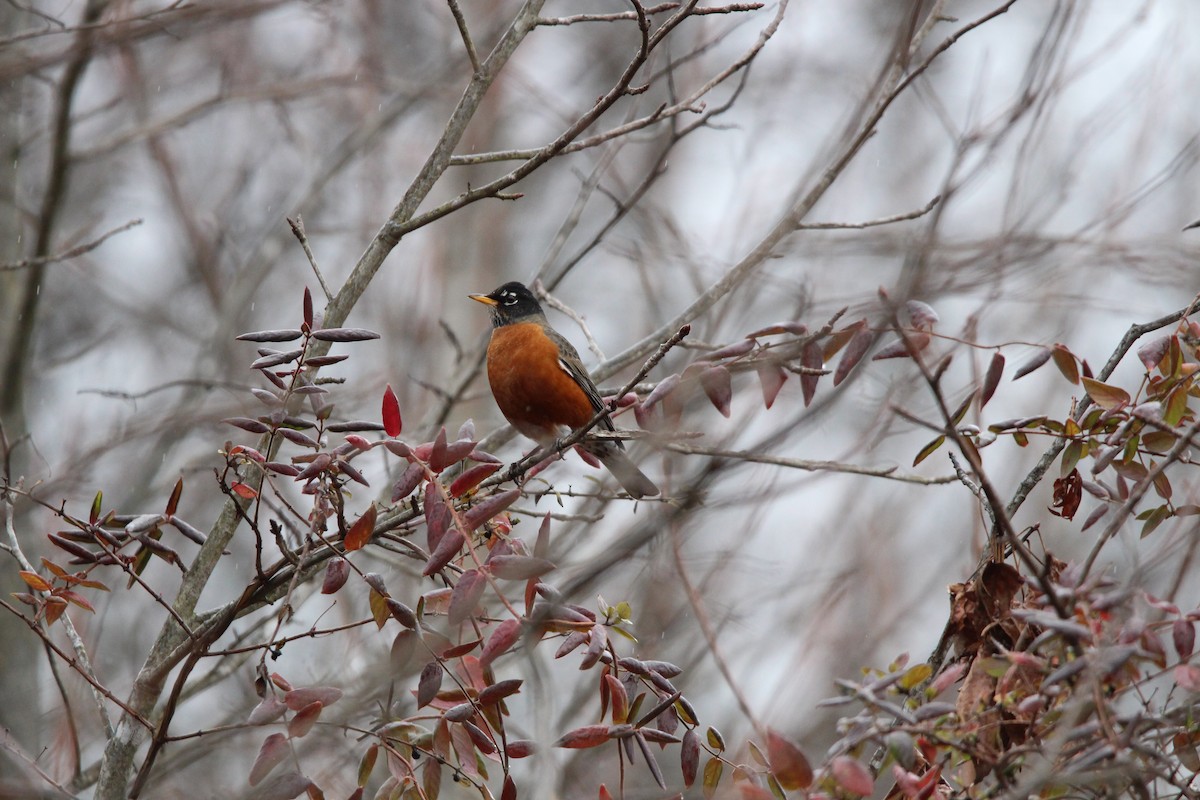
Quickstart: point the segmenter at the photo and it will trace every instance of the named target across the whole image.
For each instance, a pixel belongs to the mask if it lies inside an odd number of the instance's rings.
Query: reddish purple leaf
[[[337,342],[353,342],[371,340],[381,338],[378,333],[364,329],[350,328],[333,328],[314,331],[313,337],[322,341]]]
[[[479,659],[481,667],[485,668],[498,657],[508,651],[518,640],[521,630],[521,624],[519,620],[510,618],[500,623],[491,633],[484,646]]]
[[[453,481],[449,490],[452,497],[458,498],[473,490],[484,480],[499,469],[501,465],[497,463],[480,463],[466,470]]]
[[[1031,373],[1039,368],[1049,361],[1052,354],[1050,348],[1041,348],[1033,357],[1017,370],[1012,379],[1015,381]]]
[[[256,342],[281,342],[292,341],[299,338],[303,335],[301,330],[294,329],[281,329],[277,330],[267,330],[245,333],[237,336],[236,340]]]
[[[759,363],[756,367],[765,407],[770,409],[788,377],[788,374],[778,363],[767,361]]]
[[[1051,355],[1056,365],[1065,378],[1071,383],[1077,385],[1079,384],[1079,369],[1076,358],[1064,344],[1056,343],[1051,350]]]
[[[906,310],[908,314],[911,326],[919,330],[930,331],[939,320],[939,316],[931,306],[921,301],[911,300],[906,303]]]
[[[540,577],[555,569],[555,565],[545,559],[528,556],[510,555],[499,555],[491,557],[488,561],[488,568],[495,577],[508,580],[528,580]]]
[[[1172,633],[1174,646],[1181,659],[1187,659],[1192,655],[1195,641],[1194,623],[1190,620],[1178,619],[1173,622]]]
[[[464,572],[459,578],[453,590],[449,604],[448,613],[450,625],[457,626],[471,617],[479,603],[487,586],[487,579],[475,569],[471,569]]]
[[[581,727],[564,734],[553,746],[571,749],[583,749],[595,747],[605,743],[610,739],[610,726],[602,724],[595,724]]]
[[[313,306],[311,294],[309,288],[306,286],[303,293],[302,313],[304,325],[311,329],[314,317],[313,312]]]
[[[334,594],[346,583],[350,573],[350,566],[343,558],[334,558],[327,565],[321,590],[321,594]]]
[[[704,356],[702,360],[711,361],[716,361],[729,358],[735,358],[746,355],[755,347],[756,343],[752,337],[747,338],[709,353]]]
[[[987,404],[996,390],[1001,380],[1005,364],[1005,358],[1001,352],[996,351],[993,355],[986,373],[980,398],[980,408]]]
[[[702,370],[699,379],[703,390],[714,407],[724,416],[728,418],[730,414],[730,406],[732,394],[731,377],[728,369],[723,366],[715,366]]]
[[[487,687],[479,693],[477,701],[480,706],[487,706],[495,704],[507,697],[519,692],[523,679],[508,679]]]
[[[459,553],[466,540],[465,536],[456,528],[451,528],[441,538],[436,548],[423,568],[422,576],[429,576],[441,570]]]
[[[425,477],[425,467],[418,463],[411,463],[394,485],[392,489],[391,502],[396,503],[408,497],[420,484]]]
[[[315,701],[300,710],[288,723],[288,735],[292,738],[301,738],[307,734],[315,724],[324,706],[319,701]]]
[[[768,729],[767,742],[767,754],[771,771],[784,789],[789,791],[807,788],[813,781],[813,771],[807,759],[796,745],[773,729]]]
[[[1167,334],[1147,342],[1137,349],[1137,356],[1148,372],[1153,370],[1162,360],[1169,350],[1173,335]]]
[[[383,396],[382,409],[382,418],[384,429],[388,436],[394,437],[400,435],[402,428],[402,419],[398,399],[389,383]]]
[[[283,699],[284,703],[293,711],[299,711],[314,702],[318,702],[327,707],[337,702],[342,696],[343,692],[339,688],[322,686],[320,687],[305,687],[293,689],[286,692]]]
[[[471,532],[509,507],[521,494],[521,489],[511,489],[488,496],[470,508],[463,517],[464,523],[467,531]]]
[[[652,408],[679,385],[681,379],[679,374],[675,373],[661,380],[653,390],[649,394],[641,404],[641,409],[648,410]]]
[[[859,760],[847,755],[839,755],[832,760],[830,768],[835,780],[847,791],[861,796],[870,796],[874,790],[874,780],[869,770]]]
[[[255,786],[263,780],[272,769],[284,760],[288,753],[287,738],[281,733],[275,733],[268,736],[261,746],[255,761],[251,768],[248,781],[250,786]]]
[[[309,779],[297,771],[288,771],[280,774],[266,781],[253,795],[254,800],[292,800],[310,789],[313,785]]]
[[[769,335],[788,333],[798,336],[801,336],[807,333],[808,329],[806,324],[796,321],[788,321],[774,323],[746,334],[746,338],[751,339]]]
[[[1174,668],[1173,676],[1176,684],[1187,691],[1194,692],[1200,692],[1200,667],[1190,664],[1180,664]]]
[[[899,339],[884,346],[872,357],[872,361],[885,360],[895,358],[909,358],[925,349],[931,340],[930,334],[923,332],[916,332],[907,334],[907,339]]]
[[[271,431],[269,426],[257,420],[244,417],[232,417],[221,420],[222,422],[247,431],[253,433],[261,434]]]
[[[841,383],[867,352],[873,339],[873,333],[868,329],[865,320],[859,323],[860,327],[850,340],[840,360],[834,376],[833,383],[835,387]]]
[[[680,753],[681,770],[685,787],[691,787],[697,775],[699,761],[700,743],[699,738],[694,729],[688,729],[683,738]]]
[[[427,663],[423,668],[420,675],[416,696],[418,708],[422,708],[432,702],[440,689],[444,673],[444,669],[439,661],[434,660]]]
[[[254,708],[247,719],[247,725],[263,725],[279,719],[287,711],[287,706],[273,694],[269,694],[261,700],[259,704]]]
[[[515,759],[525,758],[537,751],[536,744],[529,740],[512,740],[507,743],[506,752],[509,757]]]

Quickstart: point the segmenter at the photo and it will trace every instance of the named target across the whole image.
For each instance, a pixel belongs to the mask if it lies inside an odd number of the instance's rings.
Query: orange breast
[[[559,365],[557,348],[536,323],[516,323],[494,329],[488,348],[487,363],[489,382],[497,404],[504,416],[523,434],[539,441],[558,436],[558,426],[577,428],[587,423],[595,413],[589,398],[573,379]]]

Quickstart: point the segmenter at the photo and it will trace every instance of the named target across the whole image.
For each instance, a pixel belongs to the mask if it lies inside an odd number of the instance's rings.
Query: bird
[[[559,438],[587,424],[606,406],[575,348],[551,326],[533,293],[522,282],[507,282],[488,294],[469,294],[470,298],[489,307],[493,328],[487,350],[487,370],[490,387],[497,405],[506,419],[521,434],[545,447],[552,447]],[[580,448],[598,459],[613,475],[629,495],[635,499],[658,495],[660,489],[627,457],[622,441],[614,439],[591,439],[581,443]],[[607,415],[597,425],[604,430],[616,430]]]

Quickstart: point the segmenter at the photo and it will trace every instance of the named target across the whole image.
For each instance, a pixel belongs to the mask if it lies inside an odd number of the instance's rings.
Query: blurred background
[[[940,317],[932,353],[955,353],[943,385],[956,406],[1002,344],[1010,370],[975,425],[1032,414],[1067,415],[1080,392],[1050,366],[1012,384],[1011,372],[1043,347],[1061,341],[1098,371],[1128,327],[1185,307],[1200,290],[1197,176],[1200,8],[1188,0],[910,3],[850,0],[731,9],[686,20],[638,76],[647,91],[620,100],[583,134],[598,134],[691,97],[691,110],[551,160],[513,188],[519,199],[483,199],[403,236],[344,323],[380,332],[380,340],[336,348],[352,357],[329,371],[337,417],[376,419],[384,385],[397,389],[410,442],[473,419],[481,435],[503,426],[478,367],[489,320],[465,295],[535,278],[585,320],[603,358],[568,315],[549,313],[592,368],[642,342],[747,259],[756,259],[728,292],[692,320],[693,335],[648,376],[652,383],[769,322],[798,319],[816,331],[836,314],[886,327],[878,292],[929,303]],[[210,3],[31,1],[0,3],[0,140],[7,155],[0,185],[0,409],[12,478],[46,502],[83,516],[97,489],[121,513],[157,512],[182,475],[181,515],[206,531],[223,502],[213,476],[224,441],[251,442],[220,419],[258,413],[254,346],[234,339],[241,331],[298,326],[304,286],[323,308],[323,289],[284,218],[301,216],[326,284],[335,294],[425,162],[472,73],[450,6],[442,2],[252,0]],[[794,374],[767,411],[753,373],[736,375],[729,419],[693,392],[679,427],[704,434],[696,447],[896,471],[883,477],[678,453],[650,442],[632,448],[643,468],[664,487],[667,502],[607,503],[593,497],[528,498],[515,533],[531,540],[541,513],[554,511],[552,580],[579,604],[630,602],[639,641],[629,652],[685,667],[677,681],[702,718],[737,743],[753,732],[699,627],[686,585],[701,599],[722,656],[753,714],[817,752],[833,737],[831,712],[814,707],[839,678],[909,653],[920,662],[938,641],[948,608],[946,585],[969,577],[986,536],[986,518],[941,451],[911,467],[931,433],[895,415],[896,408],[936,421],[934,405],[910,360],[865,362],[836,390],[825,377],[807,409]],[[633,19],[539,26],[497,76],[454,152],[458,156],[538,149],[555,138],[615,82],[638,47]],[[59,780],[94,769],[104,740],[81,680],[68,672],[65,691],[77,699],[78,761],[39,639],[3,617],[0,723]],[[296,685],[334,681],[351,694],[331,711],[365,728],[390,692],[408,692],[413,677],[389,666],[390,637],[369,625],[334,639],[294,643],[273,666]],[[544,742],[597,717],[594,676],[546,648],[506,666],[539,684],[513,704],[515,728]],[[261,733],[234,731],[172,746],[151,784],[153,797],[240,797]],[[71,613],[106,684],[123,697],[166,613],[121,590],[95,598],[97,614]],[[1194,530],[1171,522],[1143,543],[1132,526],[1105,551],[1115,574],[1153,592],[1170,583],[1172,558]],[[244,720],[255,702],[250,661],[182,707],[175,733]],[[557,752],[532,761],[554,780],[543,796],[593,796],[598,781],[614,782],[615,758]],[[1092,547],[1075,523],[1048,516],[1048,481],[1016,515],[1018,527],[1039,523],[1046,548],[1069,561]],[[1048,443],[999,441],[983,452],[991,479],[1008,498]],[[354,784],[355,738],[331,731],[305,767],[345,795]],[[426,211],[517,166],[520,160],[452,164],[420,207]],[[505,30],[519,4],[466,0],[458,4],[482,59]],[[292,629],[362,618],[365,598],[307,593]],[[246,581],[254,543],[237,537],[200,603],[210,608]],[[30,556],[44,555],[54,516],[19,497],[12,527]],[[833,169],[898,74],[914,75],[844,169]],[[558,489],[588,489],[599,475],[572,457],[543,475]],[[543,18],[626,13],[625,3],[547,2]],[[427,592],[413,563],[375,553],[394,585]],[[373,486],[356,503],[387,496],[394,460],[360,461]],[[754,256],[757,247],[798,206],[803,226]],[[145,577],[169,598],[179,571],[155,561]],[[1110,380],[1135,393],[1143,370],[1131,354]],[[669,499],[697,487],[704,501],[679,513]],[[635,373],[639,359],[602,380],[614,389]],[[1195,607],[1197,584],[1189,580],[1175,601]],[[496,452],[513,459],[529,444],[514,438]],[[910,54],[915,26],[939,16]],[[6,592],[20,587],[8,563]],[[24,772],[11,754],[2,770]]]

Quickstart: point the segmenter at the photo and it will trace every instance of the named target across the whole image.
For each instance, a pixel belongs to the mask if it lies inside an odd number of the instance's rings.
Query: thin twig
[[[467,26],[465,18],[459,5],[457,0],[447,0],[449,6],[461,36],[472,66],[473,74],[478,75],[481,71],[481,66],[477,52]]]
[[[65,261],[72,259],[96,249],[111,237],[142,224],[144,220],[140,218],[136,218],[116,228],[112,229],[91,241],[68,249],[56,254],[29,258],[14,262],[0,264],[0,272],[13,271]]]
[[[286,218],[293,233],[298,240],[317,278],[328,303],[333,300],[333,295],[327,285],[310,246],[304,227],[301,215],[297,214],[296,219]]]
[[[573,320],[581,330],[587,342],[589,351],[601,361],[605,359],[604,353],[599,346],[586,322],[580,314],[552,295],[547,291],[539,279],[534,284],[532,289],[545,304],[559,311]]]
[[[897,222],[917,219],[929,213],[943,198],[939,195],[932,198],[923,208],[900,214],[856,223],[844,222],[810,223],[797,223],[796,230],[826,230],[849,229],[862,229],[893,224]]]
[[[897,467],[866,467],[833,461],[811,460],[769,455],[757,452],[703,447],[687,444],[671,443],[662,448],[687,455],[704,455],[716,458],[726,458],[816,472],[834,472],[867,476],[923,485],[942,485],[952,483],[956,480],[954,475],[931,477],[896,473]]]

